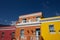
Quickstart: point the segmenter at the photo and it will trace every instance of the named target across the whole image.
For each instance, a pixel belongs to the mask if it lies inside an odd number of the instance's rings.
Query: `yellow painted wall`
[[[44,40],[60,40],[60,32],[59,34],[60,26],[60,21],[56,21],[58,22],[49,22],[43,23],[39,26],[41,26],[41,36],[42,36]],[[54,25],[55,33],[51,34],[49,30],[49,25],[52,24]]]

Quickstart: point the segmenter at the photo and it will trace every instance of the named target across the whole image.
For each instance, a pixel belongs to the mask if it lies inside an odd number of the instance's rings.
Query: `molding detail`
[[[32,16],[39,16],[37,15],[42,16],[42,12],[38,12],[36,13],[30,14],[19,16],[19,18],[24,18]]]
[[[20,23],[22,24],[18,23],[16,26],[17,28],[20,27],[25,27],[36,26],[40,26],[40,22],[33,22],[31,23]]]

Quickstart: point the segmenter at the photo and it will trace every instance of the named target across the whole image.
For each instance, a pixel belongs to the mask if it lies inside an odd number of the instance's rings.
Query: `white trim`
[[[0,29],[11,29],[16,27],[0,27]]]
[[[51,17],[40,19],[43,20],[48,20],[53,19],[60,18],[60,16],[56,16],[58,17]]]
[[[37,25],[24,25],[22,26],[16,25],[16,28],[23,27],[29,27],[36,26],[40,26],[40,24],[35,24]]]
[[[20,27],[25,27],[36,26],[40,26],[40,23],[44,23],[51,22],[56,22],[60,21],[60,20],[52,20],[54,21],[50,21],[40,22],[35,22],[27,23],[23,23],[19,24],[19,22],[16,26],[17,28]]]
[[[0,29],[1,30],[15,30],[15,28],[9,29],[2,29],[4,28]]]
[[[19,18],[25,18],[31,16],[35,16],[39,15],[42,16],[42,12],[38,12],[36,13],[30,14],[19,16]]]
[[[50,21],[40,22],[42,23],[53,22],[59,22],[60,20],[52,20],[54,21]]]
[[[54,18],[50,19],[49,18],[45,19],[42,20],[41,18],[40,22],[42,23],[51,22],[60,21],[60,18],[56,17],[58,18]]]
[[[41,19],[41,21],[49,21],[56,20],[60,20],[60,18],[53,18],[51,19]]]
[[[40,23],[38,20],[37,22],[33,22],[21,23],[15,24],[18,25],[23,25],[32,24],[36,24]]]
[[[56,32],[50,32],[50,34],[56,34]]]

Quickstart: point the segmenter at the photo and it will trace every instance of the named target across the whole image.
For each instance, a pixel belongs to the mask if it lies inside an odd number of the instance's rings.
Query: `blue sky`
[[[0,24],[8,24],[12,21],[15,21],[19,19],[17,18],[21,15],[28,14],[36,12],[41,12],[39,11],[43,12],[44,17],[49,17],[53,16],[60,15],[60,0],[0,0]]]

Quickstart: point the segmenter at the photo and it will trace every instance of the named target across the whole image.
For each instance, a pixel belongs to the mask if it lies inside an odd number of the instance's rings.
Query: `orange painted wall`
[[[26,38],[27,36],[27,40],[29,40],[29,36],[34,35],[35,36],[32,32],[32,31],[35,32],[36,28],[40,28],[41,27],[32,26],[30,27],[26,27],[16,28],[16,39],[20,39],[20,30],[23,29],[24,29],[24,34]],[[27,32],[28,31],[30,32]]]
[[[27,40],[31,39],[29,37],[29,36],[34,35],[35,36],[32,32],[32,31],[35,32],[36,30],[36,28],[40,28],[39,24],[38,26],[34,26],[22,27],[20,26],[19,28],[17,25],[16,32],[16,39],[19,40],[20,38],[20,30],[23,29],[24,29],[24,35],[27,36]],[[23,19],[27,19],[26,20],[28,23],[30,19],[32,23],[33,22],[36,22],[36,17],[40,16],[38,17],[41,18],[42,17],[42,13],[40,12],[37,13],[36,13],[32,15],[28,15],[30,14],[26,15],[19,16],[19,18],[17,24],[22,23]],[[36,15],[35,16],[35,14],[36,14]],[[25,17],[24,18],[24,16],[25,16]],[[27,17],[26,18],[26,16],[27,16]],[[28,31],[30,32],[27,32]],[[36,40],[36,39],[35,38],[35,40]]]

